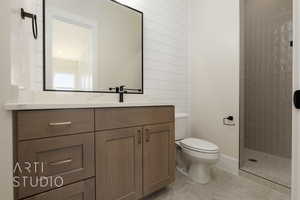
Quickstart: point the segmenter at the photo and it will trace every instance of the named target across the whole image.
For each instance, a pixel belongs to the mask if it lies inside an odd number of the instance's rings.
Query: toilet
[[[218,162],[219,158],[219,150],[218,146],[208,141],[198,138],[188,137],[188,129],[187,131],[188,125],[188,114],[176,114],[175,119],[175,136],[176,144],[180,147],[184,160],[188,161],[188,166],[187,173],[190,178],[196,182],[203,184],[207,184],[211,179],[211,170],[212,166]]]

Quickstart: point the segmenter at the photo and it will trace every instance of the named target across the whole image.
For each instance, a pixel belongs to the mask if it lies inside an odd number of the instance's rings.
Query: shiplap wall
[[[176,112],[188,112],[188,106],[189,96],[188,87],[189,83],[188,78],[187,51],[187,0],[120,0],[119,2],[140,10],[144,12],[144,83],[145,95],[126,95],[127,101],[148,101],[160,103],[167,103],[176,105]],[[93,94],[63,93],[58,93],[42,92],[42,17],[42,0],[12,0],[13,9],[11,18],[12,28],[12,83],[18,88],[15,97],[15,101],[24,102],[53,102],[60,103],[76,101],[84,102],[89,101],[117,101],[116,95]],[[38,21],[40,38],[35,41],[32,37],[30,21],[25,22],[19,18],[19,9],[22,7],[31,12],[38,13]]]
[[[245,65],[244,73],[242,77],[244,77],[244,107],[244,118],[245,146],[248,148],[276,155],[287,157],[291,157],[292,137],[292,49],[289,45],[289,41],[292,40],[292,0],[245,0],[245,53],[244,57]]]

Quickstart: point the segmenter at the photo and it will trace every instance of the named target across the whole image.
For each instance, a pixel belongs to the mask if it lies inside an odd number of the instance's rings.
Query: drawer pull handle
[[[59,123],[49,123],[49,126],[65,126],[70,125],[73,123],[71,122],[61,122]]]
[[[66,159],[68,160],[64,160],[55,162],[50,162],[49,165],[52,166],[56,166],[64,164],[71,163],[72,161],[72,159]]]

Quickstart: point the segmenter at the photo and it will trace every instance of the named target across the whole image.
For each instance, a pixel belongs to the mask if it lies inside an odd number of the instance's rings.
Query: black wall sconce
[[[34,14],[30,14],[32,13],[25,12],[23,8],[21,8],[21,18],[25,20],[26,18],[30,18],[32,21],[32,29],[34,38],[37,39],[38,35],[37,19],[37,16]]]

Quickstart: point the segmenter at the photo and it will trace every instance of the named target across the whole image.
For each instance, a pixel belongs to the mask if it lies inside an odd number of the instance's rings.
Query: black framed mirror
[[[143,12],[122,4],[113,0],[91,0],[87,1],[77,0],[43,0],[43,59],[44,69],[43,73],[44,91],[81,92],[104,93],[116,93],[116,87],[125,86],[128,94],[143,94]]]

